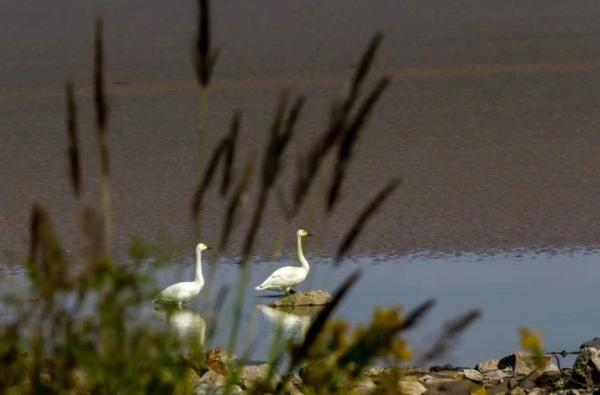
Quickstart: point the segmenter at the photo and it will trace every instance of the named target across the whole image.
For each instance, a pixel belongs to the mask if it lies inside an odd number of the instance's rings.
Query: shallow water
[[[336,316],[354,324],[367,323],[376,307],[400,306],[406,312],[429,298],[435,298],[436,304],[417,329],[409,333],[409,340],[417,355],[428,348],[445,322],[470,309],[481,309],[482,317],[466,331],[442,361],[462,366],[470,366],[483,359],[501,357],[519,349],[518,327],[525,326],[543,333],[547,351],[577,350],[582,342],[599,335],[600,310],[596,308],[594,295],[600,276],[600,252],[592,250],[566,250],[550,253],[538,253],[524,251],[491,255],[462,254],[458,255],[433,254],[429,253],[404,256],[377,256],[349,259],[336,266],[327,259],[308,258],[312,264],[308,280],[298,290],[323,289],[332,292],[353,270],[362,269],[362,277],[337,310]],[[209,262],[204,265],[205,278],[213,274],[212,291],[208,284],[196,299],[188,303],[188,308],[168,318],[149,304],[140,317],[148,325],[170,325],[182,336],[201,336],[208,346],[227,346],[232,320],[232,310],[239,282],[240,266],[221,259],[218,263]],[[248,358],[257,361],[266,360],[280,321],[287,337],[301,339],[310,322],[310,311],[303,311],[298,314],[279,312],[264,306],[273,301],[273,293],[252,290],[273,270],[283,264],[294,264],[293,259],[283,258],[277,261],[258,260],[253,264],[239,332],[240,336],[236,351],[239,355],[249,350]],[[193,258],[179,262],[168,265],[155,274],[158,284],[164,286],[182,279],[193,278]],[[224,286],[233,290],[227,295],[214,339],[208,339],[207,328],[213,317],[210,310],[218,290]],[[5,273],[4,281],[24,279],[22,273]]]
[[[595,306],[593,295],[600,277],[600,254],[596,251],[575,250],[556,253],[533,254],[525,252],[484,256],[469,254],[457,256],[438,255],[384,256],[357,258],[336,266],[326,261],[313,261],[309,280],[299,289],[323,289],[334,291],[341,281],[356,269],[361,269],[364,275],[339,308],[337,316],[355,324],[368,322],[374,309],[378,307],[402,306],[403,310],[410,310],[430,297],[436,299],[436,305],[419,327],[408,336],[417,354],[428,347],[446,321],[472,308],[481,309],[482,318],[466,331],[444,361],[463,366],[470,366],[483,359],[501,357],[519,349],[518,327],[525,326],[543,332],[547,351],[576,350],[582,342],[599,334],[600,311]],[[258,316],[257,332],[273,334],[276,327],[269,322],[269,318],[256,312],[256,306],[271,301],[255,291],[250,291],[245,310],[247,317]],[[253,267],[251,284],[258,284],[271,270],[282,264],[278,262],[265,262]],[[222,265],[216,282],[235,284],[237,277],[236,266]],[[265,358],[265,348],[259,347],[253,355],[255,359]],[[222,340],[220,332],[215,341]],[[200,299],[196,306],[203,305]]]

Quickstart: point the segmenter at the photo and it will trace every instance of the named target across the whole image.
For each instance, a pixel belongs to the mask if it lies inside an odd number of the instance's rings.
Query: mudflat
[[[403,183],[362,234],[354,250],[359,253],[401,254],[410,251],[493,251],[525,247],[544,249],[599,246],[600,222],[600,17],[600,2],[582,1],[543,3],[532,1],[387,1],[346,0],[298,2],[276,0],[254,1],[213,2],[215,46],[221,49],[214,82],[208,97],[208,135],[205,142],[206,153],[225,134],[235,109],[244,111],[237,171],[248,158],[262,152],[279,93],[283,88],[308,98],[279,185],[285,196],[289,196],[297,162],[327,125],[330,102],[342,93],[368,40],[378,30],[386,35],[374,68],[374,75],[388,74],[393,80],[358,143],[340,204],[331,216],[322,215],[321,186],[316,188],[299,216],[289,221],[281,214],[275,193],[260,234],[257,253],[266,254],[292,243],[294,229],[304,226],[317,234],[310,249],[330,253],[368,200],[392,177],[402,177]],[[195,2],[128,1],[88,2],[55,1],[51,2],[3,1],[0,26],[0,250],[23,252],[27,244],[29,214],[34,201],[51,209],[59,230],[69,242],[75,240],[76,212],[67,177],[64,82],[68,78],[76,84],[83,159],[84,203],[97,203],[97,164],[91,95],[94,17],[102,14],[105,19],[108,93],[110,97],[110,145],[115,247],[122,252],[133,234],[155,242],[165,233],[185,243],[195,238],[190,212],[191,200],[198,179],[197,90],[191,64],[196,15]],[[204,242],[215,243],[220,233],[224,200],[213,190],[204,204],[201,225]],[[242,209],[246,219],[239,222],[229,252],[237,253],[253,206],[250,197]]]

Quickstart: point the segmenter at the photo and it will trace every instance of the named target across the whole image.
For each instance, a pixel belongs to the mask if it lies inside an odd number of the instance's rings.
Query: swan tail
[[[265,289],[263,285],[263,284],[260,285],[255,287],[254,289],[257,290],[261,290]]]

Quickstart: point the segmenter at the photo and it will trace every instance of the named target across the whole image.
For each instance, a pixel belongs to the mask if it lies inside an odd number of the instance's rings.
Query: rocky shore
[[[474,368],[459,368],[448,365],[425,368],[395,368],[375,366],[365,369],[363,376],[348,389],[348,393],[359,394],[375,393],[382,378],[395,369],[398,374],[398,393],[406,395],[465,394],[493,394],[530,395],[552,394],[591,395],[600,393],[600,347],[582,347],[573,367],[560,369],[556,362],[556,357],[549,355],[545,356],[541,368],[536,362],[533,354],[520,351],[500,359],[495,359],[479,362]],[[196,371],[190,371],[190,379],[198,395],[223,393],[227,379],[232,376],[228,370],[235,357],[220,348],[213,348],[206,353],[206,371],[199,375]],[[243,394],[256,383],[266,377],[269,371],[267,363],[244,365],[235,376],[232,394]],[[303,394],[303,368],[286,379],[284,393],[299,395]],[[270,385],[274,389],[282,380],[281,376],[273,373]]]

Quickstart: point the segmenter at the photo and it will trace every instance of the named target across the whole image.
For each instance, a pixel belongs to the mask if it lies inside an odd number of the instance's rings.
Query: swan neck
[[[196,253],[196,272],[195,281],[198,283],[203,283],[204,281],[203,275],[202,272],[202,266],[201,257],[202,253],[199,249]]]
[[[304,269],[309,270],[309,265],[307,261],[304,256],[302,249],[302,237],[300,236],[299,235],[297,239],[298,251],[298,258],[303,268],[306,268]]]

